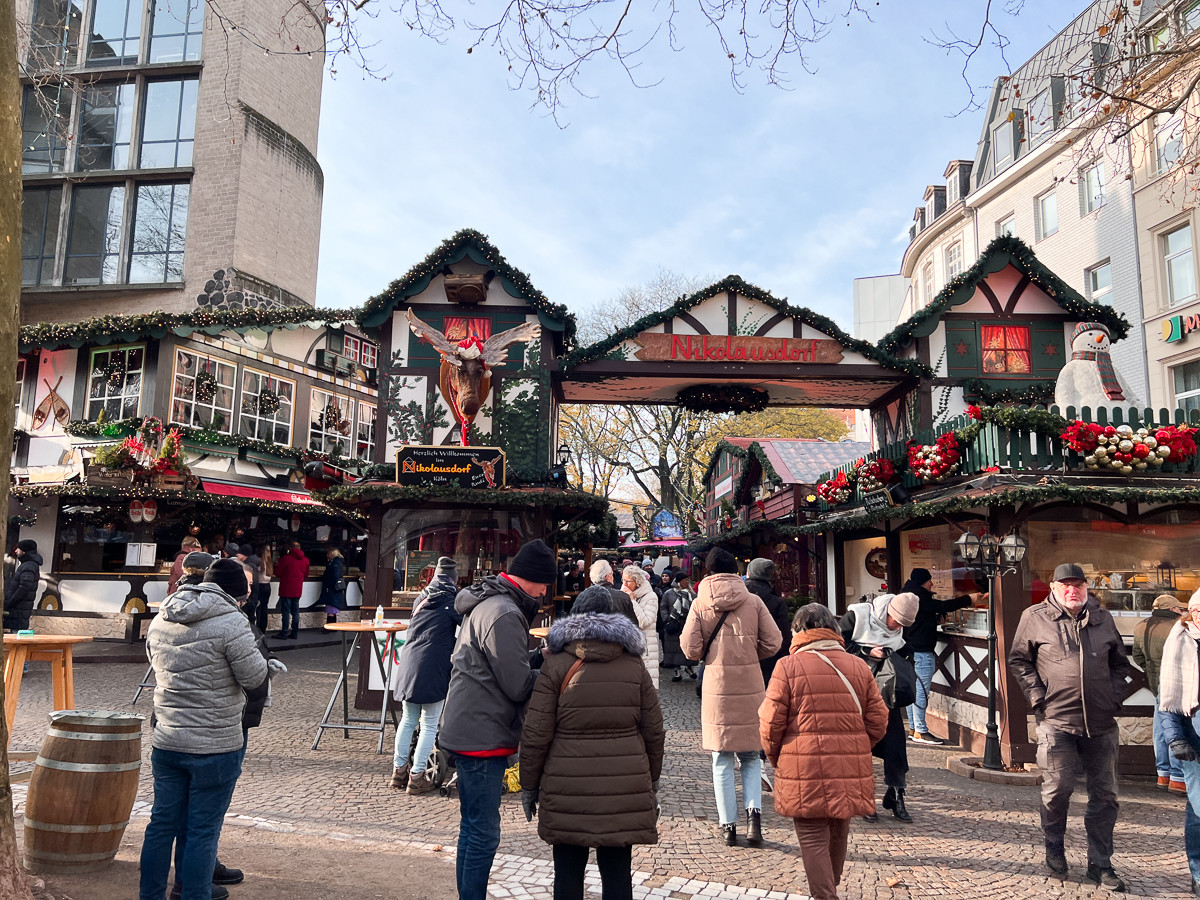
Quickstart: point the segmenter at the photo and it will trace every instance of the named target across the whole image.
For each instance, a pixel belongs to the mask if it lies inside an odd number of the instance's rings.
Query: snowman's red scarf
[[[1117,379],[1110,355],[1107,351],[1076,350],[1072,352],[1071,360],[1087,360],[1095,362],[1101,378],[1103,390],[1109,400],[1126,400],[1123,391]]]

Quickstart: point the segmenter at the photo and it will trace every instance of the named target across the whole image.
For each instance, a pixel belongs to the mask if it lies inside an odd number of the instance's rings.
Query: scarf
[[[894,595],[884,594],[872,601],[853,604],[847,609],[854,614],[854,627],[851,637],[852,642],[865,647],[882,647],[898,651],[905,643],[902,627],[892,631],[887,626],[887,609]]]
[[[1200,659],[1197,654],[1200,641],[1200,630],[1193,622],[1181,620],[1172,627],[1166,640],[1160,667],[1159,707],[1162,711],[1190,716],[1200,707]]]
[[[1095,362],[1101,378],[1103,390],[1109,400],[1122,400],[1126,399],[1120,386],[1108,351],[1077,350],[1072,352],[1071,360],[1087,360]]]
[[[821,628],[815,628],[804,631],[797,632],[793,635],[790,645],[790,652],[832,650],[845,650],[845,644],[840,634],[829,629]]]

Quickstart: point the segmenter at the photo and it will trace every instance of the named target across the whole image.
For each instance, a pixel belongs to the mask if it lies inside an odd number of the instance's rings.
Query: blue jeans
[[[500,841],[500,808],[503,778],[507,765],[507,757],[475,757],[455,754],[460,805],[460,829],[457,847],[456,874],[459,900],[486,900],[487,886],[494,857]]]
[[[241,770],[244,749],[218,754],[190,754],[154,748],[151,755],[154,783],[154,800],[150,821],[145,832],[141,854],[140,900],[162,900],[167,891],[173,844],[177,835],[186,833],[181,872],[175,873],[183,888],[183,900],[211,900],[212,879],[221,827]]]
[[[911,730],[915,732],[928,733],[928,727],[926,723],[926,712],[931,694],[931,687],[934,673],[936,669],[936,654],[932,652],[916,651],[913,655],[913,661],[917,677],[917,695],[916,702],[908,707],[908,719]]]
[[[419,724],[419,736],[413,755],[412,774],[424,772],[435,744],[439,719],[446,700],[442,700],[433,703],[419,704],[403,701],[403,713],[396,735],[394,750],[394,767],[399,768],[407,764],[413,734]]]
[[[1169,743],[1163,732],[1163,720],[1167,714],[1159,710],[1156,702],[1152,723],[1157,775],[1166,776],[1175,781],[1183,780],[1180,762],[1169,754]]]
[[[281,614],[281,626],[280,633],[285,634],[298,630],[299,614],[299,598],[291,598],[281,597],[279,603]],[[289,616],[291,625],[289,631]]]
[[[737,806],[734,766],[735,756],[740,761],[744,804],[747,809],[762,810],[762,762],[759,751],[734,752],[730,751],[714,751],[713,756],[713,778],[720,825],[735,824],[739,818]]]
[[[1182,772],[1182,776],[1187,788],[1187,802],[1185,812],[1184,832],[1185,848],[1192,881],[1200,881],[1200,761],[1181,761],[1172,757],[1172,763],[1178,765]]]

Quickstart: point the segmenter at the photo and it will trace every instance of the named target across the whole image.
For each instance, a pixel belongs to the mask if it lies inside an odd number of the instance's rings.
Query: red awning
[[[212,494],[290,503],[325,507],[325,505],[314,499],[307,493],[267,487],[231,484],[206,480],[202,480],[203,489],[207,492]]]

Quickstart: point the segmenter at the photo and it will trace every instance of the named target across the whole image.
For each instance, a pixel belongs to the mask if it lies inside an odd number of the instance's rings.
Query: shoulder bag
[[[705,643],[700,659],[697,682],[695,688],[697,697],[702,696],[702,689],[704,673],[706,665],[706,658],[716,637],[718,632],[731,611],[727,610],[720,616],[714,629]]]
[[[896,652],[889,650],[874,668],[874,677],[886,706],[890,709],[901,709],[915,703],[917,698],[917,676],[914,664]]]

